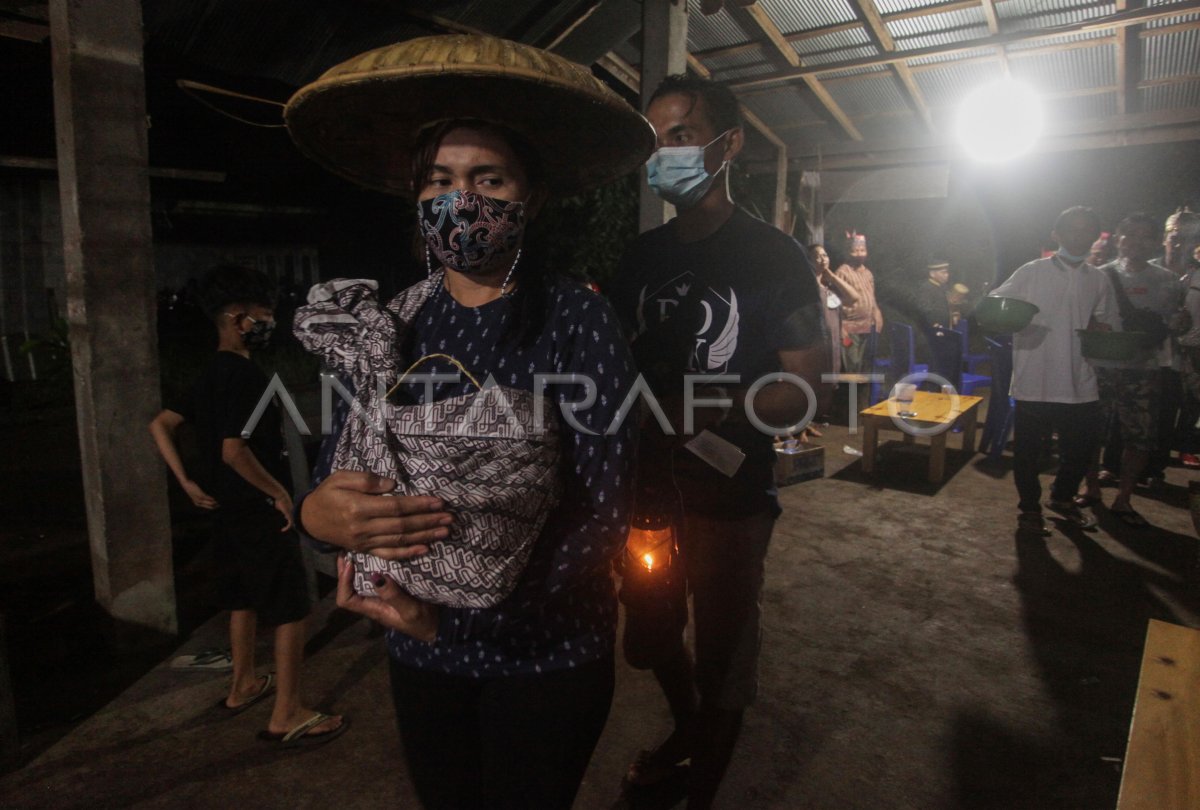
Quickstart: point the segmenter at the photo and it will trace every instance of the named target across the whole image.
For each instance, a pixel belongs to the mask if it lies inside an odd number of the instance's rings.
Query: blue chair
[[[873,323],[867,337],[867,347],[865,367],[871,372],[882,374],[887,379],[892,367],[892,359],[888,357],[880,357],[878,353],[878,343],[879,335]],[[884,399],[884,382],[871,382],[869,392],[869,404],[874,405]]]
[[[924,364],[916,364],[915,359],[914,333],[912,325],[892,321],[885,325],[891,349],[891,359],[889,381],[893,383],[911,374],[928,372],[928,366]]]
[[[953,329],[961,334],[964,369],[968,374],[976,374],[977,366],[983,362],[990,362],[991,356],[989,352],[977,353],[970,352],[970,329],[968,320],[964,318]]]

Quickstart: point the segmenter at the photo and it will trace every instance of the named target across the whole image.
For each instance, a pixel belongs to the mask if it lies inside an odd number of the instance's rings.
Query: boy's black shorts
[[[298,534],[292,530],[281,532],[285,520],[278,511],[265,502],[236,509],[220,509],[213,523],[213,543],[215,576],[215,597],[219,608],[230,610],[254,610],[262,623],[274,626],[291,623],[305,618],[311,610]]]

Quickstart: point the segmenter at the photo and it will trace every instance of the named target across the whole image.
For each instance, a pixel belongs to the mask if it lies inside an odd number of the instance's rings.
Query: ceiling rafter
[[[788,64],[795,69],[801,68],[801,61],[797,52],[783,36],[779,29],[759,4],[744,7],[744,10]],[[809,75],[802,79],[820,103],[837,122],[848,136],[856,141],[862,141],[863,137],[852,120],[837,103],[827,89],[816,75]]]
[[[881,16],[874,0],[850,0],[852,7],[863,21],[877,47],[886,52],[892,52],[896,50],[895,42]],[[929,106],[907,62],[903,60],[893,63],[891,67],[903,88],[912,106],[929,132],[935,132],[936,126],[930,113]]]
[[[1114,28],[1119,30],[1160,19],[1176,17],[1200,10],[1200,0],[1183,0],[1170,6],[1156,6],[1116,13],[1107,16],[1044,29],[1018,31],[975,39],[948,45],[936,46],[899,53],[890,53],[816,66],[803,66],[777,74],[729,83],[731,89],[740,90],[799,80],[806,80],[820,74],[864,67],[870,67],[932,56],[945,56],[974,50],[1054,38],[1066,35]]]
[[[1137,87],[1141,71],[1142,43],[1138,36],[1140,26],[1130,26],[1116,32],[1115,64],[1117,80],[1117,113],[1123,115],[1137,111],[1139,98]],[[1117,0],[1116,5],[1117,12],[1124,12],[1134,8],[1144,7],[1143,0]]]

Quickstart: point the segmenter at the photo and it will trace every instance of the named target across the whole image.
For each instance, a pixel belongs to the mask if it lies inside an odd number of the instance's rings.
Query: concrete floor
[[[875,479],[865,478],[843,447],[860,440],[833,426],[825,432],[827,478],[784,489],[784,509],[769,556],[760,701],[751,711],[721,797],[721,807],[841,810],[863,808],[1111,808],[1115,801],[1146,622],[1151,617],[1200,627],[1200,600],[1193,573],[1197,551],[1186,503],[1186,472],[1172,468],[1165,491],[1136,503],[1156,528],[1129,530],[1098,509],[1102,529],[1091,535],[1057,529],[1049,539],[1021,539],[1015,535],[1015,497],[1007,457],[997,466],[979,456],[951,461],[944,486],[924,484],[924,451],[891,442]],[[224,691],[222,675],[172,672],[164,662],[26,767],[0,780],[0,806],[10,808],[416,807],[398,751],[388,698],[383,643],[364,622],[334,610],[327,598],[315,618],[306,678],[309,700],[352,716],[353,728],[327,747],[282,753],[253,738],[269,712],[262,706],[229,720],[212,709]],[[669,717],[650,676],[620,665],[613,712],[576,803],[581,810],[612,807],[628,759],[666,733]],[[219,643],[225,628],[218,618],[202,626],[181,648],[185,653]]]

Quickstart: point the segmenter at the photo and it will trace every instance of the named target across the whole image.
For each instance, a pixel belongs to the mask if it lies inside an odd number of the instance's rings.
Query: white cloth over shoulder
[[[1039,311],[1028,326],[1013,336],[1013,373],[1010,395],[1018,400],[1069,403],[1091,402],[1098,399],[1097,379],[1092,365],[1083,355],[1076,329],[1086,329],[1093,318],[1115,329],[1120,329],[1120,319],[1115,296],[1107,276],[1098,269],[1086,264],[1073,268],[1052,256],[1030,262],[1017,269],[1010,278],[990,293],[992,296],[1016,298],[1037,305]]]

